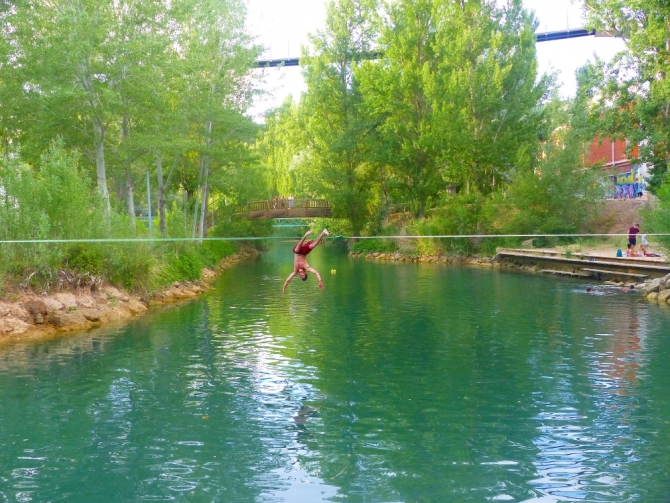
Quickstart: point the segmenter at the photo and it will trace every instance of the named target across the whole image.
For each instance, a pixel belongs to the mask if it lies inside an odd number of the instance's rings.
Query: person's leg
[[[313,241],[311,248],[313,248],[317,245],[319,244],[319,243],[322,239],[324,235],[330,235],[327,229],[324,229],[315,241]]]

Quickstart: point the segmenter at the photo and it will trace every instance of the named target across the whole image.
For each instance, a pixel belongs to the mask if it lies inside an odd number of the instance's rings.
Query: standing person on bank
[[[646,234],[641,236],[640,251],[642,255],[643,256],[647,256],[651,254],[648,250],[649,244],[646,238]]]
[[[638,223],[629,228],[628,241],[629,246],[629,250],[632,256],[638,255],[635,250],[635,247],[637,243],[636,236],[640,231],[640,227]]]
[[[316,240],[304,242],[305,240],[312,232],[311,230],[306,232],[302,238],[293,249],[295,255],[294,260],[294,270],[285,281],[282,290],[283,295],[287,286],[294,276],[299,275],[302,280],[306,282],[308,272],[315,274],[318,280],[318,285],[319,289],[323,289],[323,283],[320,275],[317,270],[310,267],[306,260],[306,256],[320,243],[324,235],[328,236],[330,235],[327,229],[324,229]]]

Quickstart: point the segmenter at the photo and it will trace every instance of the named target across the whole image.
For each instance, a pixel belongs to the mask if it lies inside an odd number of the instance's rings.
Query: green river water
[[[120,502],[143,501],[225,502],[516,502],[609,501],[670,502],[670,311],[634,295],[614,289],[587,295],[583,282],[496,270],[353,260],[334,247],[318,247],[308,259],[322,273],[326,289],[319,291],[313,276],[305,283],[295,279],[282,297],[281,284],[292,269],[291,243],[281,243],[268,253],[224,272],[211,293],[189,303],[157,310],[121,328],[101,330],[37,344],[0,347],[0,502]]]

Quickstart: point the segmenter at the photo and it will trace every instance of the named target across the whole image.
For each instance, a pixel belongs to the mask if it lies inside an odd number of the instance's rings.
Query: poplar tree
[[[226,174],[231,175],[231,182],[237,170],[248,161],[250,153],[248,146],[255,140],[256,130],[251,120],[244,114],[251,102],[254,87],[249,73],[260,51],[259,47],[252,44],[249,36],[244,30],[244,5],[238,0],[223,2],[212,0],[193,0],[188,3],[189,15],[184,25],[180,42],[186,54],[182,68],[187,85],[183,98],[185,102],[184,110],[189,124],[189,134],[195,142],[193,148],[197,156],[198,171],[196,196],[192,224],[192,236],[203,237],[208,200],[212,190],[210,176],[216,173],[225,180]]]
[[[400,0],[390,5],[381,40],[382,60],[364,64],[359,73],[368,113],[374,118],[379,139],[379,162],[387,165],[392,175],[392,191],[413,206],[415,216],[422,218],[429,206],[436,204],[449,184],[463,191],[474,190],[486,195],[502,184],[506,183],[520,153],[536,150],[537,132],[540,122],[539,102],[546,93],[549,83],[546,78],[537,80],[533,18],[522,8],[520,0],[514,0],[499,8],[496,1],[480,0]]]
[[[369,126],[360,108],[363,102],[356,71],[360,58],[373,52],[378,34],[378,0],[339,0],[328,4],[326,28],[311,38],[314,54],[301,59],[306,65],[304,75],[308,90],[302,97],[301,110],[307,139],[309,162],[312,168],[311,182],[314,192],[330,200],[334,208],[334,216],[347,219],[351,224],[353,235],[359,235],[370,213],[368,207],[371,191],[368,153],[366,149],[365,136]]]
[[[305,167],[303,162],[305,158],[304,151],[307,145],[303,128],[301,122],[301,110],[289,95],[282,105],[266,114],[264,127],[256,145],[265,169],[267,196],[273,197],[278,194],[288,194],[297,193],[304,190],[306,184],[303,178]]]
[[[146,79],[145,70],[153,66],[152,55],[163,48],[149,42],[159,29],[155,26],[165,8],[160,1],[136,2],[97,2],[90,0],[56,0],[52,2],[29,0],[15,5],[3,19],[3,35],[13,46],[2,64],[11,83],[6,116],[11,115],[13,129],[19,136],[24,156],[30,160],[35,160],[54,136],[62,136],[70,147],[78,147],[94,161],[98,189],[109,212],[110,206],[108,175],[110,136],[127,137],[133,100],[128,97],[137,95],[138,83]]]
[[[462,190],[471,190],[487,195],[509,183],[511,173],[521,166],[527,158],[536,159],[539,146],[538,135],[542,124],[541,101],[548,97],[551,81],[546,75],[538,78],[534,31],[537,26],[530,13],[524,10],[520,0],[511,1],[501,8],[494,2],[472,0],[465,2],[446,2],[437,12],[439,29],[436,34],[435,44],[438,62],[434,76],[428,80],[427,93],[434,106],[434,131],[440,142],[438,160],[444,180]]]

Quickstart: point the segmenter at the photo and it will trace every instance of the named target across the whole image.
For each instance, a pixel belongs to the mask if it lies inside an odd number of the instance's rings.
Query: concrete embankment
[[[147,297],[132,294],[110,285],[104,285],[93,290],[65,291],[39,294],[27,291],[14,295],[12,299],[0,300],[0,344],[18,341],[38,340],[55,337],[74,331],[80,331],[119,323],[146,312],[150,307],[159,306],[193,298],[211,289],[210,282],[218,276],[219,272],[242,260],[257,255],[257,251],[251,250],[238,253],[222,260],[216,270],[203,269],[203,279],[196,281],[176,282],[151,296]]]
[[[350,252],[348,256],[362,258],[371,260],[388,261],[397,261],[423,263],[461,264],[470,265],[486,266],[490,267],[496,265],[492,259],[487,257],[476,257],[472,256],[466,257],[462,257],[443,255],[422,255],[397,253],[384,253],[374,252],[368,253]]]
[[[643,294],[648,300],[664,304],[670,304],[670,268],[667,263],[656,260],[650,260],[626,258],[606,258],[577,253],[576,258],[562,256],[554,252],[535,252],[528,250],[508,250],[500,249],[495,257],[455,257],[443,255],[411,255],[399,253],[350,253],[350,256],[382,261],[398,261],[422,263],[456,264],[485,267],[513,268],[536,273],[543,273],[582,278],[620,286],[631,285]]]

